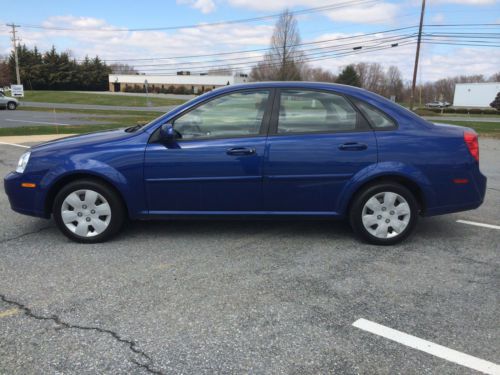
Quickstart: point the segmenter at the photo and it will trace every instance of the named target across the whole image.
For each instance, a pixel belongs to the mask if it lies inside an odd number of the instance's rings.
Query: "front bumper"
[[[31,181],[26,181],[25,175],[15,172],[11,172],[4,177],[4,187],[10,203],[12,210],[22,214],[39,217],[47,218],[51,217],[46,211],[43,204],[45,195],[38,186],[34,188],[25,188],[20,185],[24,182],[33,182]]]

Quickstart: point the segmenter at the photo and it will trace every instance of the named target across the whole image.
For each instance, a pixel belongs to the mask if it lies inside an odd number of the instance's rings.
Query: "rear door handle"
[[[350,142],[340,145],[338,148],[343,151],[358,151],[365,150],[369,147],[366,144],[354,142]]]
[[[237,156],[250,155],[254,155],[256,152],[255,148],[245,147],[237,147],[233,148],[230,148],[226,150],[227,155]]]

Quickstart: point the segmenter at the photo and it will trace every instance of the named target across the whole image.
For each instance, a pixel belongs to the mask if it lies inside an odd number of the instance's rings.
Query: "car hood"
[[[32,151],[45,151],[58,150],[72,148],[76,148],[84,146],[94,145],[106,143],[128,139],[136,134],[135,132],[131,133],[125,131],[125,129],[118,129],[114,130],[109,130],[65,137],[30,147]]]

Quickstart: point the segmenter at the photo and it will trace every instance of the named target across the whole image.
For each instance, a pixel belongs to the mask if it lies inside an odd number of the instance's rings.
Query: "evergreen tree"
[[[343,84],[352,86],[361,87],[361,83],[360,78],[353,65],[347,65],[342,71],[338,77],[336,82],[340,84]]]
[[[492,103],[490,103],[490,106],[495,109],[500,111],[500,92],[498,92],[496,96],[496,97]]]
[[[71,57],[69,52],[63,52],[59,53],[54,46],[48,51],[42,54],[35,46],[32,50],[23,45],[18,47],[18,52],[21,80],[27,89],[35,89],[42,90],[46,89],[55,90],[108,90],[108,75],[112,70],[101,60],[97,56],[93,59],[86,58],[81,64]],[[15,60],[12,53],[8,60],[9,79],[12,83],[12,77],[15,77]]]

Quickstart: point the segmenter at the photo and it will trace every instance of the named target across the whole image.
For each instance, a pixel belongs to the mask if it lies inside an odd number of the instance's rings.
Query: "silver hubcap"
[[[98,235],[106,230],[111,220],[111,209],[109,204],[105,198],[100,194],[92,190],[83,189],[75,191],[69,194],[63,202],[61,209],[61,216],[63,221],[67,228],[77,235],[83,237],[92,237]]]
[[[365,228],[369,233],[378,238],[382,239],[396,237],[405,230],[409,223],[411,215],[410,207],[405,199],[400,195],[393,192],[381,192],[368,199],[363,208],[362,213],[362,221]]]

